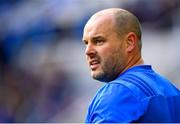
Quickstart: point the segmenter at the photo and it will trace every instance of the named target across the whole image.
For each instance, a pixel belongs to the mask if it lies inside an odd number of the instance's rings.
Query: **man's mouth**
[[[93,60],[89,62],[90,67],[92,71],[97,69],[100,63],[98,60]]]

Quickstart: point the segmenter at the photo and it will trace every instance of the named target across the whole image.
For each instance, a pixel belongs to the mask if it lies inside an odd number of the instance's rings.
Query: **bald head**
[[[114,79],[120,74],[129,68],[136,65],[142,64],[143,62],[141,55],[141,34],[140,25],[138,20],[134,15],[127,11],[122,9],[112,8],[113,9],[108,9],[100,11],[96,13],[91,17],[87,23],[84,28],[83,38],[83,42],[87,45],[85,51],[87,60],[89,64],[91,70],[91,74],[94,79],[101,81],[106,81],[106,82],[110,81]]]
[[[130,32],[131,32],[135,33],[137,37],[139,42],[138,43],[139,48],[141,49],[142,44],[141,41],[141,27],[139,21],[136,16],[131,13],[130,12],[123,9],[117,8],[112,8],[108,9],[102,10],[96,13],[92,16],[88,22],[89,22],[99,19],[97,18],[101,18],[110,17],[112,20],[114,25],[113,26],[115,32],[117,32],[118,36],[122,37],[126,34]]]

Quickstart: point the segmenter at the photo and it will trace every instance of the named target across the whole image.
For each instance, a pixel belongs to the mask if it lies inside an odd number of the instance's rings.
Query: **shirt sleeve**
[[[87,118],[87,122],[90,123],[115,123],[122,122],[120,123],[127,122],[132,122],[136,120],[144,113],[145,109],[144,105],[141,102],[134,94],[128,87],[122,85],[117,83],[112,83],[114,84],[107,84],[103,89],[98,92],[95,98],[90,106],[89,111]]]

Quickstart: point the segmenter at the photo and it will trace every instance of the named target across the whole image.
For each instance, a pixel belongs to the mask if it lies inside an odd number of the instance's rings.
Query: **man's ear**
[[[127,34],[126,37],[126,45],[127,43],[126,51],[128,52],[132,52],[135,47],[137,46],[137,41],[138,43],[137,35],[133,32],[131,32]]]

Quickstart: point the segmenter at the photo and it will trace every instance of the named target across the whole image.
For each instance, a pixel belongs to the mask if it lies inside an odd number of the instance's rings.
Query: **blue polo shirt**
[[[170,81],[153,71],[150,65],[141,65],[139,66],[135,66],[127,70],[114,80],[105,84],[97,93],[89,107],[86,119],[86,123],[102,123],[133,122],[173,122],[180,122],[180,92]]]

